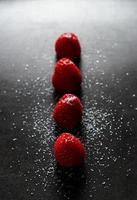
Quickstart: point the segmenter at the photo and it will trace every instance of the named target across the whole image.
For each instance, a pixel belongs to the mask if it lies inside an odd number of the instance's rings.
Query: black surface
[[[137,5],[136,1],[88,1],[81,0],[71,1],[31,1],[0,1],[0,200],[60,200],[65,199],[86,200],[90,199],[97,200],[137,200],[137,126],[136,122],[137,118],[137,17]],[[80,38],[82,49],[82,53],[81,60],[79,64],[84,77],[82,88],[80,95],[82,101],[84,105],[84,114],[82,124],[74,133],[84,142],[87,150],[87,158],[84,166],[80,168],[66,170],[56,166],[53,154],[53,143],[56,137],[61,131],[57,128],[52,120],[51,113],[58,96],[52,87],[50,80],[55,61],[54,43],[56,38],[62,33],[68,31],[75,32]]]

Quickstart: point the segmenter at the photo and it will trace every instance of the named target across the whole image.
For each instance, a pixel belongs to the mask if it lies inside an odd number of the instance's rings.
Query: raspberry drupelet
[[[79,40],[77,36],[73,33],[67,32],[69,33],[64,33],[61,35],[59,37],[56,41],[55,44],[55,50],[58,57],[61,58],[65,57],[70,59],[73,60],[74,60],[80,57],[81,52],[81,48]]]
[[[78,138],[69,133],[62,133],[56,140],[54,144],[54,153],[56,161],[63,167],[73,167],[78,166],[84,163],[85,155],[85,148],[84,146]]]
[[[62,97],[61,97],[55,106],[54,110],[53,111],[53,117],[55,121],[59,126],[63,128],[70,129],[70,130],[75,128],[81,121],[83,109],[83,107],[79,98],[76,96],[72,94],[66,94]]]
[[[63,93],[74,93],[79,91],[81,86],[82,78],[82,77],[81,73],[79,69],[71,60],[66,58],[62,58],[56,63],[54,71],[52,77],[52,82],[54,87],[58,92]]]

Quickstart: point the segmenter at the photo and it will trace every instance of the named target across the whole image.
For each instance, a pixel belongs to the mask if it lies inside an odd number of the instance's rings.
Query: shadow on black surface
[[[67,132],[70,132],[71,133],[82,140],[83,143],[85,140],[84,128],[82,122],[81,122],[76,128],[71,130],[64,128],[58,127],[56,124],[54,130],[54,134],[57,138],[61,133]]]
[[[53,95],[53,102],[56,103],[57,103],[57,101],[66,93],[62,94],[64,93],[60,93],[56,90],[54,90],[53,93],[52,97]],[[71,93],[77,96],[81,99],[82,97],[82,89],[80,86],[80,90],[74,93]],[[69,93],[70,93],[70,92],[69,91]]]
[[[62,197],[59,199],[64,199],[65,196],[68,199],[79,199],[80,196],[82,191],[84,190],[86,179],[86,170],[84,165],[80,167],[66,168],[62,168],[61,166],[57,165],[57,167],[55,171],[55,177],[59,180],[60,180],[57,185],[57,189]]]

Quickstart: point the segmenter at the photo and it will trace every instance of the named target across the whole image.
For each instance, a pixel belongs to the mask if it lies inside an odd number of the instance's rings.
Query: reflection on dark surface
[[[136,123],[137,117],[137,57],[137,27],[136,29],[137,19],[136,14],[137,10],[136,1],[98,1],[86,1],[82,0],[76,1],[65,1],[61,0],[57,1],[37,1],[29,0],[27,1],[0,1],[0,117],[0,199],[5,200],[46,200],[72,199],[86,200],[90,199],[99,200],[135,200],[137,196],[137,173],[136,169],[137,157],[137,127]],[[58,134],[65,130],[59,130],[52,119],[52,111],[56,101],[60,97],[55,93],[51,83],[51,76],[55,62],[54,42],[62,32],[76,32],[80,39],[82,48],[82,55],[80,63],[78,63],[83,74],[83,81],[81,91],[79,95],[84,105],[84,113],[81,125],[73,133],[81,139],[85,144],[87,151],[87,156],[84,168],[71,169],[67,170],[59,168],[56,164],[53,153],[53,144]]]

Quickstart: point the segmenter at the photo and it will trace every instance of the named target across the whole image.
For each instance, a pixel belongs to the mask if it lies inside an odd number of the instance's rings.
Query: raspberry
[[[73,33],[65,33],[63,34],[57,39],[55,44],[55,48],[57,55],[59,58],[63,58],[64,57],[69,58],[73,60],[80,57],[81,50],[80,43],[77,36]]]
[[[59,126],[63,128],[72,129],[74,128],[80,123],[82,116],[83,107],[81,103],[79,98],[76,96],[72,94],[65,94],[64,96],[60,98],[60,99],[55,106],[54,110],[53,111],[53,117],[56,122]]]
[[[80,165],[84,162],[85,156],[85,150],[84,146],[77,137],[76,137],[69,133],[62,133],[57,139],[54,144],[54,152],[56,161],[63,167],[72,167]]]
[[[55,70],[52,77],[52,81],[53,85],[58,92],[63,93],[72,93],[77,91],[81,88],[80,87],[82,80],[82,76],[80,71],[78,67],[70,60],[66,58],[63,58],[58,61],[55,66]]]

